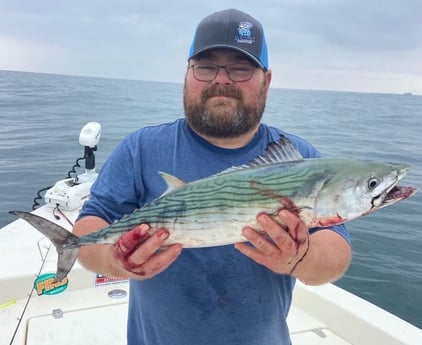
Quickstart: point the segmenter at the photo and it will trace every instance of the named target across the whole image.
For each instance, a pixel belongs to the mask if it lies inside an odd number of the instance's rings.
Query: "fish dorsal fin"
[[[177,189],[186,185],[187,183],[176,177],[170,174],[163,172],[159,172],[160,176],[163,178],[167,185],[167,189],[166,190],[162,195],[163,196]]]
[[[257,157],[248,164],[250,166],[254,166],[270,164],[275,163],[296,161],[303,160],[303,158],[301,154],[291,141],[285,136],[281,136],[279,140],[271,143],[265,148],[264,154]]]
[[[225,170],[217,175],[225,173],[257,166],[266,165],[276,163],[298,161],[303,160],[303,156],[301,154],[291,141],[285,136],[281,136],[279,140],[272,142],[268,144],[263,154],[258,156],[247,164],[239,166],[232,167]]]

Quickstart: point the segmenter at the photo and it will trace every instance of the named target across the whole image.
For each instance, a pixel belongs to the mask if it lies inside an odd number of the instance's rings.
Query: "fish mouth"
[[[396,164],[390,163],[391,167],[396,168],[396,177],[395,181],[380,194],[372,199],[372,211],[391,205],[408,198],[417,192],[417,188],[410,186],[397,186],[398,182],[407,174],[410,169],[410,165]]]
[[[394,184],[383,193],[376,197],[372,201],[372,208],[379,209],[391,205],[408,198],[417,192],[417,188],[409,186],[398,186]]]

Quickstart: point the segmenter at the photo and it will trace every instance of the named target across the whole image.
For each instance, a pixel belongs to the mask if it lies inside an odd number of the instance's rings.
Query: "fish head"
[[[329,169],[329,176],[321,189],[317,199],[316,210],[316,215],[319,225],[324,226],[329,226],[346,222],[350,220],[355,219],[406,199],[412,195],[418,190],[414,187],[406,187],[397,185],[400,180],[408,173],[410,166],[405,164],[387,163],[366,161],[343,161],[342,166],[337,164]]]

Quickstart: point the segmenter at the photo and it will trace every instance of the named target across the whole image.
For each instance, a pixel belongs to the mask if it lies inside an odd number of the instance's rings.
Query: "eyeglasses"
[[[219,73],[220,69],[225,69],[229,79],[235,82],[241,82],[249,80],[252,78],[254,71],[258,68],[250,64],[231,64],[223,66],[210,63],[202,63],[198,64],[191,65],[188,67],[192,68],[194,77],[199,81],[209,82],[215,79]]]

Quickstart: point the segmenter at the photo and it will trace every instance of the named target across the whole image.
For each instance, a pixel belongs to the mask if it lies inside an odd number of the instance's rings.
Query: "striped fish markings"
[[[206,247],[230,244],[247,240],[241,234],[242,227],[249,226],[260,230],[255,217],[260,213],[276,214],[280,209],[288,209],[297,214],[308,227],[327,227],[343,223],[370,213],[405,199],[416,193],[416,188],[397,186],[398,181],[404,177],[409,169],[409,165],[356,160],[334,159],[304,159],[290,141],[283,137],[278,141],[269,145],[263,155],[258,157],[247,165],[231,168],[215,175],[189,183],[184,182],[173,176],[165,173],[159,173],[167,183],[168,189],[162,196],[145,205],[107,227],[81,237],[76,236],[54,223],[31,213],[15,211],[9,212],[28,222],[52,241],[58,252],[57,280],[65,278],[76,260],[80,246],[104,243],[113,243],[124,233],[145,222],[152,226],[151,234],[156,228],[167,227],[171,235],[167,243],[181,243],[185,248]]]

